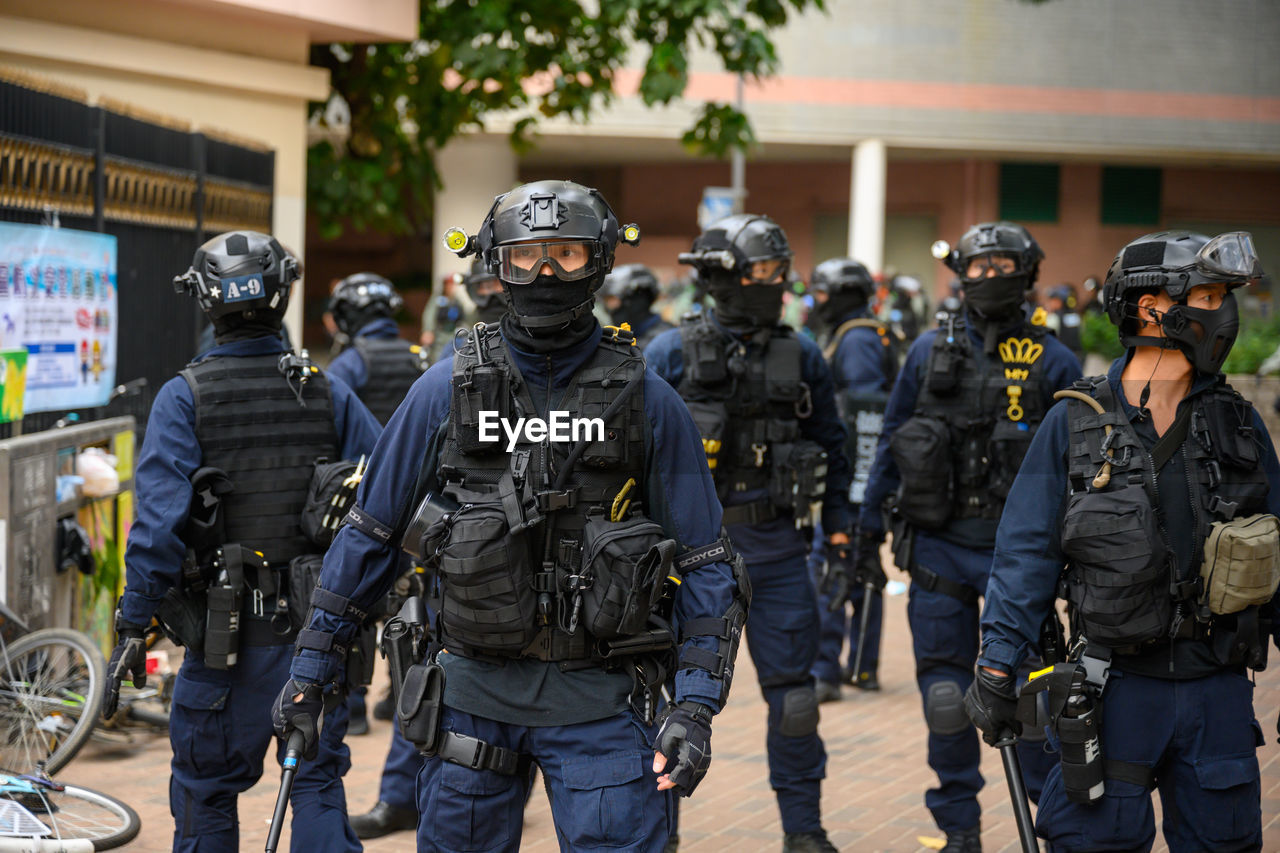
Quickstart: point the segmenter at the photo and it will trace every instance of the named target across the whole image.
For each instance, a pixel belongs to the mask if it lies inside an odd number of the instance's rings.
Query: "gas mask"
[[[1182,303],[1174,304],[1160,316],[1160,326],[1168,343],[1162,344],[1167,348],[1175,348],[1181,351],[1198,373],[1213,376],[1220,371],[1236,339],[1239,328],[1238,306],[1234,294],[1228,293],[1217,310],[1209,310],[1191,307]]]

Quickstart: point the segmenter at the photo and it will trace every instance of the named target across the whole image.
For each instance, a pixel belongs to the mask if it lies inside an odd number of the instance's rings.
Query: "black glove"
[[[673,706],[668,706],[659,718],[660,727],[654,742],[654,749],[668,760],[662,772],[668,775],[680,796],[689,797],[708,770],[711,760],[711,735],[710,722],[713,712],[706,706],[696,702],[686,701]]]
[[[988,745],[996,746],[1001,742],[1021,733],[1021,723],[1016,719],[1017,703],[1016,683],[1013,675],[998,675],[978,666],[974,681],[966,692],[964,699],[965,710],[970,719],[983,733],[983,739]]]
[[[322,685],[300,682],[290,679],[282,689],[271,710],[273,726],[278,737],[287,742],[290,731],[298,730],[304,736],[303,757],[307,760],[312,760],[317,756],[321,714],[325,709],[325,700]]]
[[[838,544],[827,541],[824,546],[825,560],[819,591],[830,598],[826,609],[831,612],[836,612],[843,607],[855,583],[854,574],[855,570],[853,545],[849,543]]]
[[[880,545],[884,536],[870,533],[860,533],[856,540],[854,563],[854,576],[856,585],[865,586],[869,581],[876,591],[883,590],[888,580],[882,565],[880,555]]]
[[[139,688],[146,686],[146,653],[145,628],[122,619],[117,612],[116,625],[117,642],[107,666],[101,713],[104,719],[112,717],[117,711],[121,684],[127,677],[131,677],[133,686]]]

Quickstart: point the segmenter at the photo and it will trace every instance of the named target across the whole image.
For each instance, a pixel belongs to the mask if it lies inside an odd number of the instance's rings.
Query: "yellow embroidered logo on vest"
[[[1024,381],[1029,378],[1029,369],[1007,366],[1011,364],[1032,365],[1043,355],[1043,345],[1028,338],[1010,338],[998,345],[998,352],[1005,365],[1004,373],[1007,380]],[[1006,413],[1009,420],[1016,422],[1023,418],[1024,412],[1019,400],[1024,389],[1019,385],[1008,385],[1005,390],[1010,401]]]

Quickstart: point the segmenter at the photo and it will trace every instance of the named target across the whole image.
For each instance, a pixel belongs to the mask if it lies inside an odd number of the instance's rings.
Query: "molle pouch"
[[[709,468],[713,473],[717,466],[723,445],[728,417],[725,404],[713,402],[687,402],[687,407],[701,437]]]
[[[513,655],[522,651],[534,638],[538,630],[536,622],[537,596],[533,587],[533,567],[525,538],[510,534],[505,512],[500,503],[466,504],[455,513],[446,537],[436,552],[439,558],[438,573],[443,582],[440,613],[446,635],[483,652]]]
[[[1165,638],[1172,615],[1169,566],[1155,511],[1142,484],[1129,484],[1115,490],[1079,492],[1071,496],[1062,525],[1061,549],[1070,562],[1067,599],[1074,605],[1083,633],[1090,641],[1113,649]]]
[[[207,614],[207,602],[204,593],[183,592],[170,588],[160,603],[154,614],[164,633],[171,641],[199,654],[203,652]]]
[[[998,498],[1003,499],[1007,497],[1031,442],[1033,434],[1030,424],[1022,421],[1015,422],[1002,417],[997,419],[992,432],[986,455],[990,469],[990,477],[989,481],[991,490]]]
[[[351,689],[369,685],[372,681],[373,676],[377,629],[375,624],[368,624],[360,627],[348,648],[345,667],[347,688]]]
[[[346,460],[331,463],[324,460],[317,460],[301,518],[303,532],[313,544],[323,549],[329,548],[338,526],[354,503],[355,493],[354,487],[343,488],[344,484],[357,470],[357,464]]]
[[[950,429],[943,419],[916,414],[906,421],[890,438],[890,451],[900,473],[901,483],[897,503],[897,512],[913,526],[928,530],[942,528],[950,518],[954,488]]]
[[[1193,417],[1192,426],[1193,432],[1199,432],[1200,426],[1207,430],[1218,457],[1229,466],[1251,471],[1257,469],[1261,459],[1256,431],[1253,427],[1252,406],[1232,393],[1233,402],[1224,401],[1220,396],[1215,398],[1216,405],[1207,405],[1198,410]],[[1203,418],[1202,424],[1196,422]]]
[[[582,573],[590,578],[582,599],[583,622],[589,633],[599,639],[610,639],[637,634],[646,628],[650,613],[660,599],[664,582],[670,572],[677,545],[675,541],[665,536],[661,526],[646,518],[638,517],[621,522],[611,522],[604,515],[592,514],[584,525]]]
[[[1204,601],[1212,614],[1221,615],[1237,613],[1251,606],[1265,604],[1271,600],[1280,582],[1280,519],[1271,514],[1257,514],[1225,522],[1214,522],[1206,539],[1201,569],[1204,591]]]
[[[690,372],[689,379],[695,384],[705,386],[716,385],[728,381],[729,375],[726,353],[718,335],[704,334],[695,336],[690,345],[692,357],[690,364],[685,365],[685,369]]]
[[[821,501],[825,494],[828,454],[819,444],[805,440],[800,440],[788,445],[776,445],[772,447],[772,466],[770,482],[770,495],[775,507],[801,521],[809,520],[811,513],[811,505]]]
[[[439,744],[445,682],[444,668],[433,660],[413,665],[409,668],[399,694],[397,716],[400,733],[422,753],[426,755],[434,754]]]
[[[294,558],[290,561],[287,574],[288,578],[288,605],[290,621],[296,629],[305,628],[310,604],[311,595],[318,583],[323,566],[323,555],[315,554],[306,554]]]
[[[947,395],[955,393],[960,388],[960,377],[964,367],[965,355],[963,348],[940,341],[934,346],[926,369],[925,386],[932,393],[938,395]]]
[[[501,423],[508,420],[511,414],[511,397],[507,372],[502,365],[488,363],[468,365],[455,372],[452,379],[452,396],[450,412],[450,422],[460,451],[465,454],[483,454],[503,451],[506,442]],[[484,414],[488,437],[496,436],[493,440],[481,441],[481,414]]]
[[[589,422],[583,435],[571,433],[571,439],[574,443],[584,438],[590,439],[580,459],[581,464],[603,469],[618,467],[627,463],[631,405],[624,402],[608,421],[603,423],[602,416],[627,383],[629,376],[625,371],[612,371],[603,367],[585,371],[579,378],[579,398],[578,417],[602,423],[602,427]]]
[[[460,507],[454,500],[438,492],[428,492],[416,509],[404,532],[401,543],[401,549],[425,565],[431,564],[434,560],[438,548],[448,533],[448,527],[454,515]]]
[[[799,340],[789,337],[777,337],[770,339],[765,355],[764,366],[765,388],[767,398],[773,402],[791,402],[799,400],[803,393],[803,380],[801,370],[802,349]]]

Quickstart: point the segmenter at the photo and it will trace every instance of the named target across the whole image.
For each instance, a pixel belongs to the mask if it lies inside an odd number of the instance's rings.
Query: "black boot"
[[[947,843],[942,849],[942,853],[981,853],[980,826],[965,830],[947,832]]]
[[[394,710],[391,693],[387,693],[374,704],[372,713],[375,719],[389,721],[393,719],[394,714]]]
[[[837,849],[829,840],[824,829],[810,832],[796,833],[785,833],[784,842],[781,853],[838,853]]]
[[[394,806],[379,800],[367,814],[350,817],[350,825],[359,839],[371,839],[381,837],[397,831],[415,830],[418,822],[418,812],[416,808],[403,808]]]
[[[679,839],[678,835],[671,835],[664,846],[663,853],[678,853],[679,845]]]
[[[852,683],[855,688],[868,691],[879,691],[881,688],[878,680],[876,667],[873,667],[862,671]]]
[[[363,715],[351,715],[346,734],[348,736],[360,736],[369,734],[370,728],[367,716]]]
[[[815,686],[815,693],[817,700],[820,704],[830,702],[842,700],[840,684],[836,683],[818,680]]]

